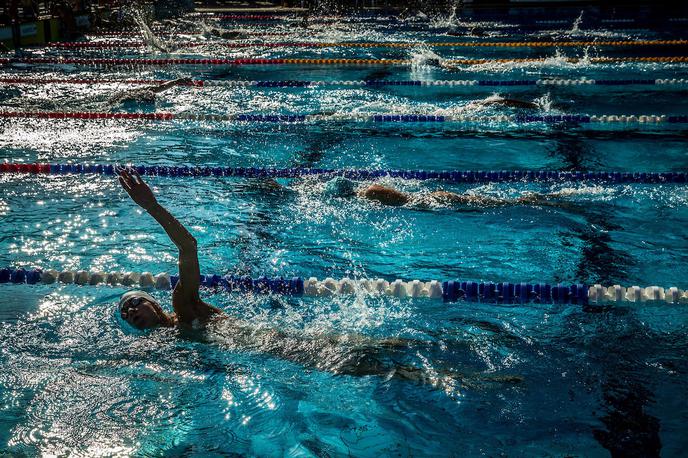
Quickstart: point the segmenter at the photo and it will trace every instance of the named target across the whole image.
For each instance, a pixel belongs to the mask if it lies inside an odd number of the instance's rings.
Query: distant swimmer
[[[528,109],[537,109],[542,108],[536,103],[517,99],[505,98],[487,98],[489,99],[473,102],[473,103],[484,106],[503,106],[511,108]]]
[[[358,186],[351,180],[341,177],[337,177],[326,183],[325,194],[334,197],[357,197],[388,206],[403,206],[407,205],[419,207],[444,206],[469,206],[488,207],[522,205],[538,205],[553,206],[558,204],[553,200],[562,196],[558,194],[549,194],[529,193],[517,198],[512,199],[464,193],[460,194],[442,190],[433,191],[428,193],[406,193],[387,186],[376,184]]]
[[[425,364],[404,363],[404,360],[422,348],[433,347],[433,342],[398,338],[379,339],[356,334],[344,334],[324,333],[312,335],[258,326],[246,320],[230,316],[218,308],[205,302],[200,295],[200,270],[197,240],[172,214],[159,203],[153,192],[134,169],[118,169],[119,182],[131,199],[159,223],[178,250],[179,277],[172,293],[172,313],[166,312],[158,301],[151,295],[143,291],[129,291],[120,297],[117,314],[127,323],[136,329],[143,330],[164,327],[171,327],[189,330],[205,330],[204,335],[211,341],[236,349],[262,352],[312,368],[343,375],[366,376],[370,375],[414,381],[438,387],[450,386],[457,381],[465,381],[460,373],[425,368]],[[503,379],[487,379],[479,376],[478,380],[499,381]],[[510,377],[504,380],[508,383],[520,380]]]
[[[116,94],[110,98],[108,103],[112,106],[128,103],[152,103],[156,101],[156,95],[175,86],[192,84],[192,78],[185,77],[165,82],[154,86],[150,86],[122,91]]]
[[[197,31],[200,24],[203,36],[207,38],[216,37],[226,39],[233,39],[246,38],[246,34],[243,32],[235,30],[230,30],[215,26],[211,26],[202,21],[198,23],[196,22],[177,18],[168,22],[173,26],[178,27],[180,26],[185,27],[189,31]]]
[[[238,39],[246,37],[243,32],[224,29],[219,28],[215,27],[210,27],[212,28],[208,28],[207,33],[211,36],[218,37],[224,39]]]
[[[486,35],[486,33],[482,28],[478,27],[473,27],[468,30],[469,31],[464,32],[452,31],[447,32],[446,34],[450,36],[467,36],[482,37]]]
[[[384,205],[397,207],[406,206],[413,208],[452,207],[492,207],[525,205],[571,207],[559,199],[566,196],[561,193],[551,193],[545,194],[530,192],[516,198],[501,198],[484,195],[465,193],[460,194],[443,190],[439,190],[428,192],[418,192],[412,193],[400,191],[391,187],[378,184],[359,184],[352,180],[342,177],[334,177],[325,184],[322,195],[333,198],[358,198]],[[263,184],[260,189],[272,191],[283,191],[290,190],[272,179],[260,180]]]

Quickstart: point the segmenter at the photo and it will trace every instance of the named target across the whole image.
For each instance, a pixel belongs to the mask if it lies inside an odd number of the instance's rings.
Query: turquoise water
[[[224,325],[194,334],[171,330],[135,331],[118,319],[114,306],[124,289],[105,287],[0,285],[0,450],[11,455],[254,456],[498,456],[680,456],[686,447],[687,325],[685,306],[649,303],[601,308],[547,304],[513,306],[372,297],[291,298],[203,293],[204,298],[259,330],[245,341]],[[681,185],[617,185],[586,183],[514,183],[480,186],[386,179],[381,182],[409,192],[445,190],[515,198],[529,191],[563,193],[559,207],[511,206],[492,208],[390,208],[359,200],[325,197],[322,181],[283,181],[284,191],[268,191],[254,181],[224,178],[150,179],[160,201],[194,232],[203,272],[261,275],[535,282],[686,286],[688,250],[688,187]],[[0,157],[16,162],[128,163],[162,165],[426,169],[544,169],[646,171],[688,171],[684,129],[585,126],[566,129],[536,125],[414,126],[327,123],[320,125],[235,125],[213,122],[77,121],[1,119]],[[2,109],[232,113],[397,112],[499,114],[520,111],[474,103],[495,95],[540,102],[542,112],[576,114],[686,114],[686,88],[622,87],[440,88],[317,88],[293,89],[175,88],[159,95],[155,103],[107,105],[113,92],[129,88],[120,84],[0,86]],[[175,272],[177,254],[161,229],[128,199],[111,176],[0,176],[0,265],[31,268]],[[252,56],[415,57],[419,65],[390,69],[302,67],[92,69],[72,66],[4,67],[2,76],[136,79],[181,77],[263,80],[454,79],[535,79],[546,76],[605,78],[686,78],[685,66],[662,64],[568,64],[558,57],[538,65],[506,64],[453,72],[422,65],[428,50],[295,49],[229,51],[210,46],[189,56]],[[345,23],[315,29],[309,40],[441,40],[436,30],[394,32],[379,25]],[[327,371],[357,352],[421,370],[421,383],[380,375],[355,376]],[[325,334],[407,339],[396,351],[375,345],[308,346]],[[460,49],[440,51],[442,57],[546,55],[554,49]],[[662,33],[542,31],[541,35],[569,38],[649,38]],[[638,49],[591,48],[588,55],[681,55],[680,48]],[[124,56],[161,55],[148,51],[31,51],[36,55]],[[278,329],[295,337],[287,342],[264,338],[266,329]],[[154,292],[167,309],[171,306],[168,292]],[[522,40],[500,33],[480,40]],[[583,55],[583,50],[565,48],[565,55]],[[293,359],[278,356],[293,347]]]

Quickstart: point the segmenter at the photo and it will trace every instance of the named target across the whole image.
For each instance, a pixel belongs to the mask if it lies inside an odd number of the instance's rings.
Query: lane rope
[[[35,57],[33,58],[0,58],[0,64],[59,64],[114,66],[157,66],[180,65],[203,65],[207,66],[224,65],[236,66],[247,65],[331,65],[354,66],[408,66],[413,64],[413,60],[403,59],[355,59],[333,58],[222,58],[89,58],[67,57]],[[688,63],[688,56],[651,56],[649,57],[599,57],[585,58],[569,57],[560,59],[570,63],[577,63],[582,61],[590,63],[641,63],[645,62],[668,63]],[[546,62],[553,57],[537,58],[481,59],[451,59],[443,60],[441,64],[450,66],[491,64],[500,63],[529,63]]]
[[[463,86],[507,86],[511,87],[520,86],[625,86],[638,85],[642,86],[653,85],[663,86],[684,85],[688,84],[688,79],[683,78],[651,79],[589,79],[584,77],[579,79],[547,78],[532,80],[345,80],[323,81],[301,80],[277,80],[259,81],[237,80],[194,80],[178,83],[179,86],[214,87],[243,87],[276,88],[355,86],[380,87],[387,86],[444,86],[448,87]],[[133,79],[122,80],[110,79],[98,79],[38,78],[0,78],[0,84],[130,84],[134,85],[141,84],[155,85],[170,82],[170,80],[155,80]]]
[[[270,48],[283,47],[297,48],[301,47],[312,48],[334,48],[338,47],[351,48],[414,48],[419,46],[434,47],[572,47],[599,46],[659,46],[688,45],[688,40],[679,39],[675,40],[638,40],[632,41],[606,40],[592,41],[510,42],[250,42],[184,42],[175,44],[184,47],[195,47],[212,45],[228,48],[268,47]],[[138,42],[103,41],[105,42],[59,42],[49,43],[45,46],[64,49],[81,49],[86,48],[109,49],[148,47],[146,43]]]
[[[106,37],[139,37],[143,36],[143,33],[139,31],[117,31],[95,30],[85,31],[85,36]],[[292,32],[251,32],[242,30],[241,33],[243,35],[260,37],[271,36],[289,36],[295,34]],[[172,32],[158,31],[154,30],[153,32],[155,36],[159,37],[164,36],[171,36],[175,37],[182,36],[187,36],[204,35],[200,32]]]
[[[584,114],[566,115],[541,115],[507,114],[487,116],[483,115],[436,115],[414,114],[357,114],[345,113],[323,114],[238,114],[224,115],[181,113],[177,114],[165,112],[144,113],[106,112],[56,112],[34,111],[0,111],[0,118],[80,119],[89,120],[104,119],[151,120],[221,121],[243,123],[289,123],[330,122],[372,123],[475,123],[479,124],[510,123],[527,124],[534,123],[557,124],[681,124],[688,123],[688,116],[684,115],[588,115]]]
[[[445,302],[455,302],[461,300],[488,303],[563,303],[580,304],[664,302],[688,304],[688,290],[682,290],[676,287],[664,288],[657,286],[640,287],[636,286],[625,287],[618,285],[606,287],[601,285],[530,283],[451,281],[403,281],[399,279],[390,282],[383,279],[359,279],[345,278],[337,280],[330,278],[319,280],[315,277],[305,279],[301,277],[264,277],[254,278],[243,276],[200,275],[201,286],[210,291],[284,295],[292,296],[323,297],[338,295],[367,294],[407,298],[422,298],[441,299]],[[99,285],[122,286],[146,289],[172,290],[178,281],[178,276],[165,273],[153,274],[149,272],[91,272],[87,271],[26,269],[0,268],[0,283],[37,285],[58,283],[95,286]]]
[[[688,183],[688,172],[638,172],[592,171],[526,170],[507,170],[485,171],[461,170],[439,171],[379,169],[345,169],[299,168],[221,167],[155,166],[129,165],[125,167],[132,167],[142,176],[170,177],[174,178],[189,177],[228,177],[251,178],[295,178],[311,176],[333,177],[338,176],[359,180],[368,180],[386,177],[416,180],[439,180],[460,183],[540,182],[545,181],[568,182],[598,182],[651,184]],[[38,163],[6,163],[0,163],[0,174],[64,175],[69,174],[82,174],[115,175],[120,164],[60,164]]]

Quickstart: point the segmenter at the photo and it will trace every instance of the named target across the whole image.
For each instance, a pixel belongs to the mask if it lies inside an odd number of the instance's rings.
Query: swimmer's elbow
[[[182,254],[193,254],[197,252],[197,241],[195,237],[190,234],[182,240],[177,244],[178,248]]]

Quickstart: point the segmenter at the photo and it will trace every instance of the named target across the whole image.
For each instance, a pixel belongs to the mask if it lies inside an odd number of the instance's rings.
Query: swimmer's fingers
[[[122,187],[128,192],[131,190],[131,187],[127,181],[127,180],[120,176],[118,179]]]
[[[128,167],[123,169],[119,172],[120,177],[125,179],[130,188],[140,185],[145,183],[144,182],[139,173],[134,167]]]

